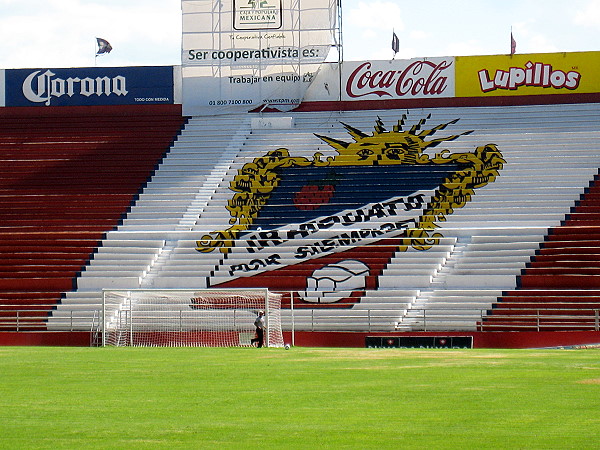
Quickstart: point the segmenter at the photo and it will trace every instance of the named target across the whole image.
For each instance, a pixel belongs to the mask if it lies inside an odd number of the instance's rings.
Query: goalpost
[[[264,311],[266,327],[264,335],[264,346],[269,347],[283,347],[283,338],[281,324],[281,295],[270,292],[266,289],[107,289],[103,291],[102,327],[102,346],[193,346],[216,347],[251,346],[251,339],[255,337],[255,329],[254,322],[260,310]]]

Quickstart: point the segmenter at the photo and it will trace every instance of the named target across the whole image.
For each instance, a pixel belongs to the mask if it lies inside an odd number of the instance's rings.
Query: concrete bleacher
[[[153,271],[155,266],[160,266],[182,242],[189,252],[197,253],[190,245],[197,237],[197,233],[190,234],[189,230],[195,226],[202,211],[210,201],[223,178],[222,172],[228,169],[235,155],[249,132],[249,118],[239,121],[223,119],[222,128],[197,118],[190,118],[186,126],[185,133],[179,136],[160,165],[160,169],[155,171],[127,215],[115,229],[107,232],[103,244],[93,256],[89,264],[77,280],[77,289],[72,292],[67,292],[48,322],[48,328],[54,330],[71,329],[73,321],[82,329],[90,329],[91,319],[96,316],[102,305],[102,289],[153,287],[206,288],[206,271],[214,267],[215,263],[200,264],[196,261],[189,265],[193,273],[184,270],[164,271],[159,278]],[[76,319],[68,312],[78,304]]]
[[[20,310],[21,329],[91,330],[98,319],[104,288],[183,288],[268,286],[271,290],[294,293],[295,309],[283,309],[284,329],[312,331],[432,331],[598,329],[596,288],[600,288],[599,246],[600,196],[596,182],[600,165],[600,104],[564,105],[272,113],[271,117],[285,118],[290,129],[253,128],[252,114],[189,118],[180,136],[174,138],[184,122],[175,106],[161,112],[111,108],[95,115],[69,111],[27,115],[28,124],[13,111],[0,128],[0,153],[2,160],[0,223],[0,316],[14,325],[15,310]],[[198,253],[195,242],[204,235],[230,227],[230,216],[225,207],[233,195],[229,185],[244,164],[282,147],[292,155],[312,159],[317,151],[328,157],[337,153],[314,134],[344,141],[353,141],[341,122],[370,134],[378,117],[389,131],[408,112],[407,127],[432,114],[421,130],[459,118],[458,122],[435,134],[434,138],[475,130],[426,152],[431,155],[446,148],[451,152],[469,152],[478,146],[496,143],[506,162],[496,181],[476,190],[470,202],[445,217],[437,230],[444,237],[427,251],[393,249],[401,240],[392,238],[384,245],[369,244],[364,252],[349,251],[347,258],[360,260],[372,267],[363,287],[357,279],[360,300],[348,303],[313,304],[296,295],[306,289],[307,274],[321,262],[296,264],[293,244],[276,247],[282,267],[268,267],[254,278],[229,274],[229,266],[243,259],[245,243],[238,240],[235,251],[225,257],[221,252]],[[274,227],[287,227],[289,219],[267,204],[260,218]],[[365,194],[358,188],[367,181],[356,171],[357,193],[337,204],[341,210]],[[328,238],[335,233],[322,231],[311,240]],[[388,255],[384,267],[380,262],[384,250]],[[78,115],[71,125],[64,118]]]
[[[183,125],[180,106],[174,105],[149,106],[31,108],[0,108],[0,330],[45,330],[48,315],[67,293],[77,287],[79,274],[89,269],[88,263],[102,241],[104,233],[117,226]]]
[[[598,179],[597,175],[582,197],[571,210],[562,227],[551,230],[531,261],[523,271],[519,280],[520,290],[506,293],[501,297],[489,316],[482,321],[482,329],[495,331],[510,330],[560,331],[569,330],[600,330],[600,313],[597,288],[600,287],[600,250],[599,246],[600,230],[596,215],[600,208]]]
[[[587,227],[597,221],[594,196],[587,192],[600,166],[600,107],[596,104],[466,108],[436,108],[408,111],[408,125],[430,114],[427,125],[434,126],[457,118],[461,120],[438,134],[443,136],[474,129],[473,133],[439,146],[454,152],[471,151],[474,147],[494,142],[507,160],[497,180],[478,190],[466,206],[455,211],[439,226],[444,240],[429,251],[397,251],[377,276],[377,285],[366,288],[360,301],[348,307],[299,303],[294,311],[294,329],[312,331],[436,331],[493,329],[492,319],[511,292],[523,286],[535,291],[557,274],[547,268],[541,275],[534,259],[564,244],[557,231],[569,219],[572,228]],[[305,285],[306,275],[291,265],[284,270],[264,271],[258,279],[231,277],[219,251],[201,254],[195,250],[196,241],[205,234],[228,228],[230,216],[225,207],[232,194],[228,187],[239,170],[248,162],[278,148],[287,148],[292,156],[312,157],[316,151],[332,157],[336,152],[314,134],[347,141],[352,140],[341,121],[370,134],[378,117],[389,130],[407,110],[287,113],[273,116],[292,117],[290,129],[253,129],[248,115],[216,116],[208,120],[193,117],[119,226],[109,234],[77,280],[77,289],[67,294],[49,321],[49,328],[60,329],[73,324],[68,311],[98,308],[102,287],[147,288],[200,288],[221,283],[232,286],[270,283],[270,289],[297,292]],[[563,274],[573,279],[595,277],[595,267],[563,263]],[[264,208],[272,225],[286,227],[286,217],[278,217],[276,208]],[[284,263],[293,262],[293,246],[276,248]],[[598,247],[589,240],[579,239],[579,245],[568,246],[570,253],[582,254],[581,247]],[[292,310],[283,309],[284,327],[291,328]],[[496,329],[508,329],[511,324],[499,323]],[[548,242],[549,229],[556,241]],[[81,320],[81,327],[89,326],[89,321]],[[565,312],[574,309],[568,301]],[[234,254],[227,262],[236,262]]]

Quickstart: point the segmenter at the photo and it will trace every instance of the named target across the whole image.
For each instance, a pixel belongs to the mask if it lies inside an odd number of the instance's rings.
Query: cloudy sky
[[[517,53],[600,51],[600,0],[430,0],[417,2],[413,0],[342,0],[344,60],[392,59],[391,38],[393,29],[400,39],[400,51],[396,58],[501,54],[509,53],[511,28],[517,43]],[[0,0],[0,68],[26,68],[104,66],[143,65],[180,65],[181,21],[180,0]],[[95,58],[96,36],[106,38],[115,49],[110,54]]]

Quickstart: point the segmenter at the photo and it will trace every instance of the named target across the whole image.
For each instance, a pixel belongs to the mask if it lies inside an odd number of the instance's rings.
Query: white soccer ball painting
[[[346,297],[356,290],[363,290],[366,286],[366,277],[369,272],[369,267],[360,261],[354,260],[346,260],[328,265],[314,271],[311,276],[307,278],[307,286],[306,291],[300,293],[304,301],[314,303],[334,303]]]

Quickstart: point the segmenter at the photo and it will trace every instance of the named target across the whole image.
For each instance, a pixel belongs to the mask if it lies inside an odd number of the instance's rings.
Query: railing
[[[452,326],[450,322],[470,322],[476,331],[497,331],[510,329],[517,330],[545,331],[560,329],[567,331],[573,329],[595,331],[600,331],[600,309],[594,308],[544,308],[525,307],[521,308],[504,308],[498,311],[505,314],[497,315],[489,315],[489,309],[480,309],[476,320],[473,308],[469,310],[471,314],[460,314],[464,309],[411,309],[413,320],[408,325],[411,331],[464,331],[466,327]],[[560,313],[566,310],[577,311],[577,314]],[[485,319],[494,319],[489,322]]]
[[[565,309],[551,308],[509,308],[501,310],[505,314],[499,315],[489,315],[489,309],[480,309],[476,316],[473,309],[442,310],[438,309],[412,309],[411,321],[405,320],[404,327],[398,311],[375,309],[354,310],[350,309],[327,309],[282,309],[282,327],[284,331],[360,331],[364,332],[387,331],[491,331],[506,329],[540,331],[561,329],[566,331],[571,329],[595,331],[600,331],[600,308],[585,308],[577,309],[577,314],[561,314]],[[0,314],[0,331],[45,331],[49,309],[25,309],[3,310]],[[58,328],[62,331],[93,331],[100,321],[101,308],[91,308],[72,310],[63,317]],[[179,320],[183,329],[185,319],[180,315],[164,317],[170,321]],[[572,312],[576,308],[568,308]]]
[[[488,331],[500,330],[508,328],[516,330],[527,330],[540,331],[561,329],[565,331],[575,329],[579,330],[600,331],[600,309],[594,308],[525,308],[503,308],[501,311],[506,314],[485,316],[494,320],[490,322],[480,323],[478,329]],[[569,314],[565,313],[565,309],[572,311],[577,311],[577,314]],[[518,314],[523,311],[528,313]]]
[[[50,310],[56,305],[49,305],[44,308],[45,305],[39,305],[38,309],[13,309],[9,310],[3,309],[0,313],[0,331],[46,331],[46,323]],[[64,327],[64,331],[88,331],[90,326],[89,324],[90,320],[98,321],[98,317],[101,310],[100,308],[89,308],[91,309],[71,310],[66,318],[68,323]],[[87,327],[82,328],[82,322],[88,322]]]

